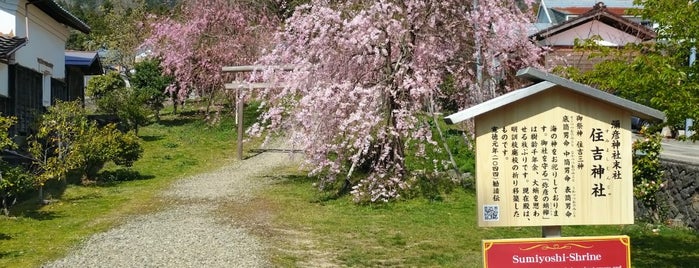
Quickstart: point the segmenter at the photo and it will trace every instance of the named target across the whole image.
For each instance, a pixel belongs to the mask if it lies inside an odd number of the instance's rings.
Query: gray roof
[[[65,65],[68,66],[77,67],[81,69],[85,75],[94,75],[103,74],[103,70],[100,59],[97,52],[83,51],[65,51]]]
[[[627,8],[642,7],[638,5],[634,5],[633,0],[577,0],[573,1],[569,0],[541,0],[541,2],[545,4],[547,8],[566,7],[591,7],[599,2],[603,2],[606,6],[611,7],[623,7]]]
[[[0,35],[0,61],[5,61],[16,51],[27,43],[27,38],[12,37]]]
[[[29,3],[34,5],[40,9],[48,15],[60,23],[61,23],[87,34],[91,32],[90,28],[87,24],[76,17],[68,11],[52,0],[29,0]]]
[[[556,24],[550,23],[532,23],[528,25],[527,30],[527,35],[530,36],[531,36],[541,31],[551,27],[555,25]]]
[[[445,121],[449,124],[454,124],[472,118],[533,95],[550,89],[563,90],[569,90],[590,97],[619,108],[630,111],[632,116],[655,121],[665,120],[665,116],[663,112],[616,96],[580,83],[575,82],[534,68],[527,68],[518,71],[517,76],[527,79],[536,83],[532,85],[506,94],[445,117]]]

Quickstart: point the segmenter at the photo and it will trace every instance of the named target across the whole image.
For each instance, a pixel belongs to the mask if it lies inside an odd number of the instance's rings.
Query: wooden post
[[[244,105],[242,91],[239,87],[236,91],[237,96],[236,109],[237,114],[236,118],[237,124],[237,156],[239,160],[243,160],[243,123]]]
[[[542,226],[542,237],[546,238],[557,237],[561,237],[561,226]]]

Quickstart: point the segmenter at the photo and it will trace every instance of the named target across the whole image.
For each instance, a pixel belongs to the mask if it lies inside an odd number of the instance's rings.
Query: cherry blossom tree
[[[262,116],[261,123],[251,128],[251,134],[266,131],[288,131],[296,145],[305,150],[307,163],[312,167],[311,174],[320,175],[320,188],[341,184],[350,187],[355,200],[374,202],[397,198],[408,188],[417,171],[407,169],[405,161],[407,150],[425,157],[427,144],[434,143],[430,126],[422,119],[436,110],[435,98],[440,97],[440,85],[448,78],[456,89],[451,97],[463,107],[484,101],[513,88],[512,74],[519,68],[536,65],[542,51],[527,39],[526,28],[530,20],[529,0],[521,5],[509,0],[478,1],[466,0],[432,1],[426,0],[334,1],[317,0],[299,7],[275,38],[276,46],[259,61],[265,64],[292,64],[298,67],[293,72],[280,72],[270,68],[259,76],[266,81],[279,81],[283,87],[270,88],[257,95],[268,109]],[[370,174],[358,180],[351,179],[351,175],[359,166],[368,168]]]
[[[263,5],[252,5],[244,1],[214,0],[198,0],[185,2],[179,12],[168,17],[152,17],[151,29],[153,34],[144,42],[143,47],[151,50],[161,61],[165,74],[175,78],[175,82],[168,87],[168,91],[180,100],[184,100],[193,91],[200,96],[208,97],[211,105],[212,96],[223,90],[224,77],[221,73],[221,67],[228,65],[241,65],[254,63],[261,49],[265,46],[278,23],[274,15],[270,16]]]

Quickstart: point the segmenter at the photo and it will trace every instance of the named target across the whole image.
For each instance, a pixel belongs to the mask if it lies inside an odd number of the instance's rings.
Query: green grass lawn
[[[129,169],[110,168],[103,176],[115,178],[115,181],[87,186],[53,184],[48,191],[48,195],[55,201],[47,206],[38,206],[36,197],[16,205],[12,210],[10,219],[0,215],[0,267],[35,267],[44,262],[60,257],[90,235],[107,229],[126,220],[134,215],[158,209],[161,204],[157,194],[178,178],[219,167],[235,159],[235,129],[231,119],[225,118],[219,126],[210,126],[203,122],[201,114],[185,111],[181,116],[165,115],[161,123],[141,128],[138,135],[143,138],[144,156]],[[254,112],[254,107],[250,107],[250,112]]]
[[[389,204],[362,206],[356,205],[348,198],[321,201],[326,197],[312,187],[313,180],[292,171],[287,171],[290,175],[282,178],[257,202],[276,215],[272,230],[296,230],[281,232],[286,234],[300,232],[315,242],[302,251],[294,251],[293,247],[298,246],[298,238],[280,239],[278,233],[272,232],[269,236],[273,244],[287,243],[273,252],[274,261],[280,266],[306,266],[318,263],[318,258],[327,260],[329,255],[334,265],[361,267],[394,266],[403,267],[482,267],[481,239],[541,237],[541,227],[513,228],[477,228],[475,205],[475,192],[467,190],[456,190],[445,196],[442,201],[431,201],[421,198]],[[626,235],[631,236],[632,267],[699,267],[699,240],[695,231],[661,227],[657,235],[651,231],[654,227],[641,223],[629,226],[585,226],[563,227],[563,236]],[[326,255],[312,253],[319,250],[325,251]]]

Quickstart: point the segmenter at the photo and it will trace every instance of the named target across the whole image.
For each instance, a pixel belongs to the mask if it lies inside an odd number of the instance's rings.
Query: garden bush
[[[17,197],[30,189],[34,186],[34,177],[21,166],[13,166],[1,159],[0,160],[0,201],[2,204],[1,210],[4,215],[9,215],[9,208],[17,201]],[[9,136],[9,128],[16,123],[16,118],[12,117],[4,117],[0,116],[0,150],[10,149],[14,149],[16,145]]]
[[[643,138],[636,140],[633,144],[634,155],[633,160],[633,167],[634,197],[648,209],[648,215],[640,216],[656,222],[661,219],[661,207],[655,195],[664,187],[662,166],[660,162],[661,144],[662,138],[660,134],[649,132],[645,128],[640,131]]]
[[[132,132],[124,133],[118,130],[114,124],[108,124],[101,128],[94,122],[88,120],[84,109],[78,101],[70,102],[59,102],[54,106],[50,107],[48,112],[42,116],[38,125],[39,129],[38,133],[30,138],[30,151],[33,155],[39,168],[39,187],[47,180],[65,180],[68,174],[77,173],[80,177],[82,182],[85,183],[95,179],[97,174],[107,162],[111,161],[118,165],[131,166],[141,155],[143,151],[138,137]]]
[[[117,129],[115,125],[109,124],[104,127],[98,127],[93,124],[79,141],[76,146],[76,154],[80,157],[83,164],[77,170],[83,183],[96,179],[98,173],[109,160],[118,165],[130,167],[135,161],[139,159],[143,152],[139,138],[132,132],[123,133]]]

